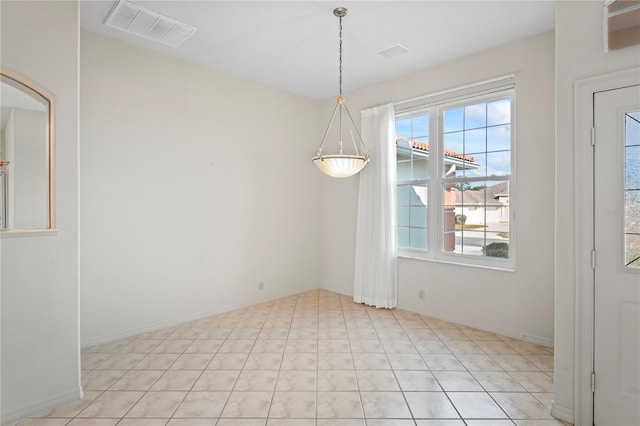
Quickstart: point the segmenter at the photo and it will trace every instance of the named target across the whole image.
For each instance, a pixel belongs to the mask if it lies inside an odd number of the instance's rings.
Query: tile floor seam
[[[282,364],[284,359],[284,354],[286,350],[288,339],[289,334],[290,336],[291,324],[292,320],[289,325],[289,328],[287,334],[287,338],[285,341],[285,345],[283,354],[280,360],[278,371],[275,382],[274,387],[271,398],[271,402],[268,409],[267,414],[267,420],[269,419],[275,396],[278,382],[282,368]],[[270,308],[270,314],[273,310],[273,303]],[[264,321],[261,329],[262,331],[264,328]],[[268,423],[268,420],[267,421],[264,423]],[[254,345],[255,348],[255,342]],[[256,341],[257,343],[257,338]]]
[[[449,415],[457,415],[459,424],[485,420],[516,422],[528,418],[550,424],[563,425],[548,414],[553,382],[553,350],[543,346],[402,310],[381,310],[351,301],[351,297],[318,289],[269,301],[84,349],[82,353],[86,366],[82,371],[83,383],[87,384],[87,402],[74,405],[33,418],[33,424],[87,425],[97,418],[97,423],[122,426],[190,424],[224,425],[236,418],[254,424],[248,415],[263,414],[256,423],[265,426],[301,423],[318,426],[333,424],[383,425],[397,418],[399,424],[423,424],[425,419],[453,418],[436,406],[420,413],[413,409],[439,398],[448,405]],[[225,412],[235,392],[234,404],[238,405],[254,391],[262,393],[259,411]],[[204,393],[227,392],[214,398],[220,408],[203,409],[210,397]],[[162,417],[153,417],[160,401],[170,401],[175,407],[165,407]],[[315,410],[307,415],[300,407],[309,407],[314,402]],[[120,405],[109,410],[110,397]],[[103,417],[87,417],[92,410]],[[165,398],[162,393],[177,393]],[[140,417],[126,417],[135,412]],[[298,398],[298,392],[309,393]],[[346,397],[350,405],[342,405]],[[313,378],[316,385],[308,387]]]
[[[347,338],[349,343],[351,358],[353,366],[353,371],[355,378],[355,382],[359,399],[362,416],[366,426],[366,415],[364,411],[364,406],[362,398],[362,392],[357,373],[357,370],[353,354],[353,350],[351,344],[351,338],[348,331],[348,325],[345,319],[345,327]],[[342,298],[340,298],[341,311],[344,319],[344,305],[342,302]],[[367,311],[367,317],[369,317],[369,313]]]

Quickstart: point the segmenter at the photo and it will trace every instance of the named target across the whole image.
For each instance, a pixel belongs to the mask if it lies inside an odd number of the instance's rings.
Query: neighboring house
[[[481,225],[491,240],[502,240],[500,233],[509,231],[509,182],[501,182],[485,188],[479,181],[476,187],[468,183],[447,185],[444,192],[444,230],[443,251],[451,252],[456,250],[456,238],[460,237],[461,230],[456,228],[456,217],[464,215],[466,225]],[[409,186],[409,201],[398,202],[398,220],[399,226],[398,241],[399,247],[414,247],[415,239],[421,232],[426,234],[427,182],[430,172],[429,143],[403,137],[396,136],[397,164],[397,177],[400,187]],[[454,176],[461,170],[474,170],[480,167],[472,155],[465,155],[453,150],[446,150],[444,157],[444,170],[447,176]],[[424,210],[424,220],[416,219],[415,215]],[[476,232],[472,232],[465,238],[469,241]]]
[[[456,216],[460,214],[466,216],[465,224],[479,224],[505,222],[509,221],[509,182],[502,182],[495,185],[480,189],[466,190],[462,191],[458,190],[455,191],[455,210]]]
[[[420,233],[419,228],[426,227],[427,185],[423,184],[429,176],[429,164],[430,148],[428,143],[396,135],[397,169],[397,177],[400,187],[405,182],[409,184],[411,193],[411,202],[406,205],[399,203],[398,208],[399,223],[400,229],[405,229],[402,219],[411,217],[409,210],[416,211],[416,207],[424,209],[424,222],[411,220],[408,226],[408,232]],[[451,231],[444,234],[443,250],[450,252],[455,250],[455,216],[458,212],[453,205],[457,206],[456,189],[454,185],[450,185],[444,192],[444,228]],[[476,169],[481,165],[474,162],[473,156],[465,155],[453,150],[445,149],[444,158],[444,169],[447,176],[455,176],[456,171]],[[400,247],[412,247],[406,237],[411,234],[399,232],[398,243]],[[424,235],[426,239],[426,232],[423,228]]]
[[[486,188],[486,197],[484,188],[472,189],[463,191],[453,186],[445,193],[445,206],[455,206],[455,215],[461,214],[467,216],[466,224],[479,224],[503,222],[509,222],[509,191],[508,182],[503,182]],[[398,136],[396,137],[398,172],[398,181],[417,179],[415,174],[422,175],[426,180],[428,176],[429,160],[429,143]],[[453,150],[445,150],[445,168],[448,175],[453,175],[456,171],[476,169],[481,165],[475,162],[473,155],[465,155]],[[426,190],[423,194],[416,194],[426,207]],[[409,170],[412,164],[414,170]]]

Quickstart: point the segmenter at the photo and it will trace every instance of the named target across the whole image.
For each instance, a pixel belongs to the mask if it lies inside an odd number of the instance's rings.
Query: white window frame
[[[402,102],[396,104],[396,120],[409,118],[426,114],[430,115],[429,132],[429,166],[428,189],[427,250],[404,248],[398,248],[398,257],[418,259],[436,262],[479,267],[510,271],[515,271],[516,263],[516,208],[517,204],[516,167],[516,96],[513,76],[506,76],[497,79]],[[496,178],[495,182],[509,181],[509,259],[443,252],[442,248],[444,241],[444,216],[443,212],[444,196],[442,189],[444,183],[452,180],[443,178],[443,110],[494,100],[503,99],[508,96],[511,100],[511,138],[510,153],[511,173],[507,176],[489,176],[474,178],[455,178],[464,181],[475,180],[486,183],[487,178]]]

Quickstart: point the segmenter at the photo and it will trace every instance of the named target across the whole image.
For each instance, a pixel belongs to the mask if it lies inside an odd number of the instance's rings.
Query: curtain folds
[[[361,111],[362,136],[371,151],[371,162],[360,174],[360,180],[357,217],[354,286],[354,301],[379,308],[394,308],[397,304],[397,281],[396,264],[397,254],[395,197],[396,193],[395,114],[393,104],[388,104]]]

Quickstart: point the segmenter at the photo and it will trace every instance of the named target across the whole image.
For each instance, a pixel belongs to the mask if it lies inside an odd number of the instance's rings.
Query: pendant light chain
[[[339,19],[339,95],[342,96],[342,48],[343,50],[342,43],[342,28],[343,30],[342,21],[342,16],[340,16]]]
[[[342,93],[342,14],[339,17],[339,98],[338,102],[340,106],[339,111],[339,155],[343,155],[343,148],[342,125],[343,100]]]

